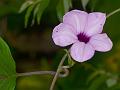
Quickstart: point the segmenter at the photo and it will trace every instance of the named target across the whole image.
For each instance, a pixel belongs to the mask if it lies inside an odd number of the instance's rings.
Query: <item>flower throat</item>
[[[82,42],[86,43],[89,42],[90,38],[90,37],[87,36],[83,33],[81,33],[77,35],[79,41]]]

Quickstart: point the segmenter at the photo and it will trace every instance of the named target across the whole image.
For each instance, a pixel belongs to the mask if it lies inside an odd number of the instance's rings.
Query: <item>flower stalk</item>
[[[107,15],[106,18],[108,18],[113,15],[117,13],[118,12],[120,12],[120,8],[117,9]]]
[[[53,90],[58,77],[62,69],[62,66],[67,56],[67,54],[65,54],[61,60],[61,62],[60,62],[56,73],[53,79],[52,83],[50,87],[50,90]]]
[[[36,75],[46,75],[44,74],[48,75],[46,74],[54,75],[55,73],[55,71],[36,71],[32,72],[28,72],[22,73],[17,73],[17,77],[29,76]]]

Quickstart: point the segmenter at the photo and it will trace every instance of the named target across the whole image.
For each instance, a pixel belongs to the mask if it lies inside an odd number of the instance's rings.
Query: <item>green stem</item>
[[[67,56],[67,54],[65,54],[61,60],[58,67],[57,71],[53,79],[52,83],[50,87],[50,90],[53,90],[57,79],[62,68],[62,66]]]
[[[29,72],[21,73],[17,73],[17,75],[15,76],[20,77],[26,76],[39,75],[46,75],[50,74],[51,75],[55,75],[57,73],[54,71],[35,71],[33,72]],[[63,71],[64,73],[63,74],[59,74],[59,77],[66,77],[69,73],[68,69],[63,67]],[[1,75],[0,79],[4,78],[2,77]]]
[[[120,12],[120,8],[117,9],[110,13],[106,16],[108,18],[118,12]]]
[[[29,72],[21,73],[17,73],[17,77],[26,76],[39,75],[46,75],[44,74],[48,75],[47,74],[53,75],[57,72],[53,71],[37,71],[33,72]]]

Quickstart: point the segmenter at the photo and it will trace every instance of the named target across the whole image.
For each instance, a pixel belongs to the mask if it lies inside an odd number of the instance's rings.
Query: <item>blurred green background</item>
[[[0,34],[8,44],[11,50],[13,56],[16,63],[16,71],[20,73],[21,72],[25,72],[41,70],[56,70],[62,56],[63,56],[64,52],[61,47],[57,47],[53,42],[51,37],[52,31],[55,26],[60,23],[65,12],[74,9],[84,10],[86,8],[87,13],[88,12],[95,11],[103,12],[107,14],[119,8],[120,8],[120,0],[28,0],[33,2],[34,3],[37,1],[42,1],[37,3],[40,5],[38,9],[36,8],[35,10],[35,4],[34,8],[30,9],[28,8],[32,6],[25,7],[27,8],[20,13],[19,12],[19,11],[24,2],[27,2],[24,0],[0,0]],[[55,89],[56,90],[120,90],[120,12],[119,12],[114,15],[108,18],[104,27],[103,33],[104,32],[106,32],[109,36],[113,42],[113,48],[111,51],[103,53],[97,52],[96,53],[92,59],[86,62],[82,63],[77,63],[71,68],[70,69],[70,75],[64,78],[59,78],[56,84]],[[17,78],[17,82],[16,89],[14,90],[49,90],[49,88],[53,78],[53,76],[49,75],[41,75],[39,76],[21,77]],[[85,7],[83,9],[83,6],[87,6]]]

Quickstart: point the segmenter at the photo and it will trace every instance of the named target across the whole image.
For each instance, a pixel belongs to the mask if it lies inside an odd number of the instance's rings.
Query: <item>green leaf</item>
[[[32,22],[32,26],[35,22],[35,21],[38,11],[39,11],[40,3],[35,7],[35,9],[34,10]]]
[[[65,13],[69,11],[69,10],[72,6],[71,0],[59,0],[56,10],[57,10],[57,15],[60,21],[62,21],[62,18]]]
[[[0,39],[0,90],[14,90],[16,82],[16,70],[15,63],[12,57],[8,46],[1,37]]]
[[[0,90],[14,90],[15,88],[16,82],[16,78],[11,78],[13,77],[9,78],[8,78],[4,80],[0,80]]]
[[[27,27],[28,21],[32,11],[34,9],[34,5],[31,5],[28,9],[25,15],[25,27]]]
[[[33,15],[32,24],[30,25],[33,25],[35,21],[36,18],[39,25],[40,21],[40,20],[43,12],[48,5],[49,4],[49,0],[37,0],[33,2],[31,2],[33,3],[23,8],[29,7],[28,8],[25,15],[25,27],[27,27],[30,16],[33,10]],[[25,5],[24,4],[24,6],[25,6]]]
[[[36,1],[31,4],[33,5],[30,5],[26,12],[25,17],[25,26],[26,28],[31,14],[31,13],[36,5],[37,4],[42,0],[36,0]]]
[[[86,7],[90,0],[81,0],[82,5],[84,10],[86,10]]]
[[[25,10],[31,5],[33,4],[33,1],[25,1],[27,2],[23,3],[19,11],[19,13],[23,12]]]
[[[37,23],[40,24],[41,17],[44,11],[47,7],[49,3],[49,0],[43,0],[40,2],[39,11],[37,13]]]

